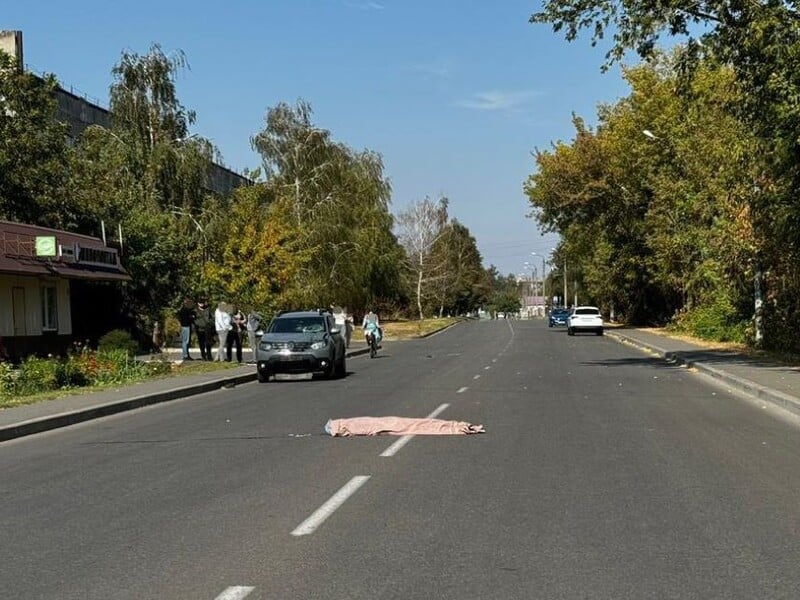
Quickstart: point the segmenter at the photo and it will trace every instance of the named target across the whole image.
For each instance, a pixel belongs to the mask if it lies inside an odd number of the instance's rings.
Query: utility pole
[[[763,311],[762,282],[763,276],[760,258],[757,254],[754,268],[754,338],[756,347],[761,347],[763,344],[764,331],[763,333]]]
[[[566,308],[568,299],[567,292],[568,294],[567,285],[567,262],[565,257],[564,262],[564,266],[563,283],[564,289],[563,302],[564,308]]]

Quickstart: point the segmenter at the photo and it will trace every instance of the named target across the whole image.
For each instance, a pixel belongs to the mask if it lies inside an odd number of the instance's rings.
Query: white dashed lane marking
[[[465,386],[466,387],[462,387],[456,392],[459,394],[460,394],[468,390],[469,388]]]
[[[472,379],[476,380],[480,378],[481,377],[479,374],[472,377],[474,378]]]
[[[371,477],[369,476],[355,476],[309,517],[290,533],[294,536],[302,536],[311,534],[329,517],[353,494]]]
[[[411,435],[407,435],[401,437],[383,452],[379,455],[382,457],[392,457],[415,436]],[[450,405],[446,403],[441,405],[425,418],[434,418],[443,412]]]
[[[254,590],[254,587],[248,586],[233,586],[228,588],[215,598],[215,600],[242,600]]]

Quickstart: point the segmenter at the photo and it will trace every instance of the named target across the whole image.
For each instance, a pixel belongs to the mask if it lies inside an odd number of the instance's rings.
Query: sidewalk
[[[184,375],[144,381],[123,386],[59,398],[0,410],[0,442],[138,408],[149,405],[190,396],[257,380],[255,364],[244,364],[238,367],[213,372]],[[355,344],[346,353],[347,358],[369,352],[362,344]],[[167,349],[170,360],[178,360],[181,353],[180,349]],[[243,358],[247,360],[250,356],[249,350],[245,349]],[[193,356],[199,355],[199,351],[193,351]],[[150,356],[138,357],[147,360]]]
[[[800,368],[776,362],[752,358],[738,352],[709,349],[678,339],[634,328],[607,328],[605,334],[622,342],[656,354],[667,361],[693,368],[698,371],[717,378],[733,388],[777,405],[796,414],[800,414]]]

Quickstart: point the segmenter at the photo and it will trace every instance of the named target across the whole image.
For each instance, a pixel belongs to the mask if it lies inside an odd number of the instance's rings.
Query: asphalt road
[[[800,438],[797,425],[684,369],[670,366],[602,336],[569,336],[538,321],[495,321],[464,324],[425,340],[387,344],[377,359],[349,359],[346,379],[253,383],[0,444],[0,598],[72,600],[147,599],[533,599],[800,598]],[[332,438],[322,432],[328,418],[372,415],[426,416],[439,412],[438,417],[485,424],[484,435],[414,437],[404,443],[393,437]]]

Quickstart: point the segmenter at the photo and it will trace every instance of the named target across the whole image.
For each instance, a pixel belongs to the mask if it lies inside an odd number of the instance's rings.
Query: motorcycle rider
[[[369,335],[376,335],[376,345],[377,347],[382,339],[382,330],[380,327],[378,315],[374,311],[370,310],[364,317],[362,323],[362,329],[365,335],[365,339],[369,345]]]

